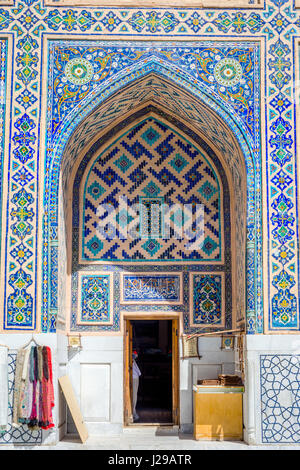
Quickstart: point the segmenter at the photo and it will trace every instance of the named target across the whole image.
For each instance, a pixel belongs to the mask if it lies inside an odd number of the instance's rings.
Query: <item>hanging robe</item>
[[[14,383],[13,404],[13,411],[12,424],[15,428],[16,427],[20,426],[19,419],[19,411],[20,409],[19,404],[21,385],[22,375],[26,350],[22,348],[17,353],[15,373]]]
[[[25,424],[28,422],[31,412],[32,398],[31,400],[32,394],[32,385],[29,378],[30,370],[30,363],[31,347],[26,350],[24,361],[20,393],[19,402],[19,423]]]
[[[54,398],[53,379],[52,366],[51,349],[45,346],[43,349],[43,374],[42,387],[43,399],[42,408],[43,422],[41,426],[44,429],[48,429],[54,427],[53,419],[52,414],[52,409],[54,406]]]

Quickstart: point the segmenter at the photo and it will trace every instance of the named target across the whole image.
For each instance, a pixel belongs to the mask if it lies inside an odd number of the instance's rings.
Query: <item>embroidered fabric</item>
[[[13,414],[13,425],[18,426],[25,423],[31,429],[39,429],[37,428],[48,429],[54,427],[52,412],[54,405],[54,397],[52,367],[51,349],[46,346],[32,346],[29,350],[21,349],[18,352],[16,365],[14,391]]]

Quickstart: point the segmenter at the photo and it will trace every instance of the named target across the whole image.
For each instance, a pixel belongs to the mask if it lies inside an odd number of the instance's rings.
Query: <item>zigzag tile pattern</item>
[[[83,241],[82,248],[82,260],[121,261],[166,261],[183,260],[196,261],[207,260],[220,261],[222,248],[221,235],[222,220],[220,202],[220,188],[221,184],[215,171],[209,163],[202,152],[168,126],[153,118],[148,118],[123,135],[97,158],[90,169],[85,184],[81,232]],[[112,239],[105,239],[103,232],[99,226],[104,228],[108,219],[99,217],[99,207],[104,204],[111,204],[116,212],[116,230]],[[130,240],[130,232],[127,239],[120,239],[120,232],[131,222],[134,204],[139,204],[139,211],[135,212],[139,227],[137,239]],[[127,196],[128,214],[124,214],[126,220],[121,219],[122,207],[117,200]],[[199,220],[201,207],[203,208],[204,224],[204,235],[199,233],[201,225]],[[163,226],[167,229],[168,234],[164,233]],[[200,234],[202,242],[199,246]]]

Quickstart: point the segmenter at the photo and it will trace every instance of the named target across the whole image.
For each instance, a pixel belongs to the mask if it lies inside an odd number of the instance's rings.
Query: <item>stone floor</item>
[[[108,450],[116,451],[121,450],[173,450],[177,451],[200,450],[292,450],[300,450],[300,445],[268,445],[250,446],[243,442],[236,442],[224,441],[220,442],[212,441],[195,441],[192,435],[164,432],[165,431],[160,429],[132,427],[124,431],[123,435],[119,437],[103,436],[96,436],[90,437],[83,445],[77,436],[67,436],[55,446],[30,446],[25,447],[20,445],[15,446],[11,445],[0,446],[0,450],[10,450],[15,449],[22,450],[26,449],[37,450]]]

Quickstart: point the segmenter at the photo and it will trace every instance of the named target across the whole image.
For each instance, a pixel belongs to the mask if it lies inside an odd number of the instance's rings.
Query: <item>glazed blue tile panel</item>
[[[199,274],[193,275],[192,286],[193,304],[193,309],[192,313],[193,317],[193,323],[201,325],[213,324],[217,325],[222,323],[222,276],[214,274]]]
[[[51,134],[71,128],[73,116],[69,115],[77,105],[80,98],[84,101],[87,89],[94,90],[99,79],[110,79],[125,69],[133,66],[139,58],[149,62],[151,56],[160,61],[168,61],[178,79],[184,76],[184,70],[194,79],[209,89],[209,94],[226,108],[230,115],[230,108],[240,120],[243,130],[253,137],[249,145],[256,149],[261,148],[259,139],[261,114],[259,89],[263,89],[258,75],[254,78],[252,64],[266,77],[265,97],[267,106],[266,127],[267,164],[265,168],[268,195],[267,222],[269,234],[269,321],[267,327],[274,331],[299,329],[298,282],[299,265],[297,255],[298,229],[296,199],[297,176],[293,151],[296,146],[294,88],[294,83],[300,78],[295,75],[295,43],[299,34],[299,10],[291,0],[271,0],[255,11],[229,9],[225,11],[185,8],[169,11],[162,9],[82,8],[49,7],[35,0],[23,0],[12,6],[2,5],[0,27],[2,34],[11,36],[12,68],[12,103],[9,166],[8,170],[10,198],[6,209],[8,214],[16,214],[8,221],[7,252],[4,328],[26,329],[35,327],[35,309],[31,297],[35,295],[36,273],[36,248],[38,211],[24,222],[21,214],[12,198],[23,187],[34,199],[23,208],[28,211],[37,206],[37,187],[39,170],[37,145],[40,123],[41,70],[44,34],[56,35],[54,43],[69,33],[102,40],[103,35],[123,37],[119,44],[108,46],[106,57],[102,47],[90,51],[86,41],[81,41],[80,50],[68,46],[67,41],[51,72],[57,81],[56,94],[52,96],[54,87],[49,87]],[[249,321],[253,332],[263,332],[261,301],[262,287],[257,266],[252,272],[254,291]],[[183,37],[204,38],[209,42],[218,38],[222,40],[237,38],[242,44],[237,51],[229,45],[220,51],[197,41],[193,47],[200,59],[186,55],[186,45],[181,46]],[[49,239],[44,236],[43,285],[52,279],[49,265]],[[151,48],[146,43],[140,57],[141,47],[128,46],[125,40],[140,34],[154,40]],[[43,331],[47,331],[51,322],[49,316],[50,296],[49,289],[43,293]],[[23,280],[29,273],[33,282],[27,282],[23,290],[11,285],[11,275],[15,275],[21,267]],[[27,263],[16,252],[12,244],[13,240],[24,246],[29,242],[32,251]],[[262,42],[261,63],[248,47],[249,36],[256,42]],[[165,50],[157,46],[157,37],[172,38],[174,44]],[[253,242],[259,246],[254,255],[254,262],[260,256],[261,244],[255,232]],[[50,213],[51,203],[56,211],[56,191],[44,208]],[[246,77],[240,87],[235,83],[241,76],[241,66]],[[254,174],[250,177],[259,180],[260,176],[258,159]],[[253,232],[260,230],[260,219],[257,219]],[[52,135],[47,144],[52,158]],[[58,179],[59,170],[49,175],[54,180]],[[45,224],[46,235],[50,225]],[[51,168],[51,159],[46,165]],[[65,87],[65,76],[69,83]]]
[[[291,355],[279,354],[277,355],[260,355],[260,382],[261,404],[261,422],[262,442],[271,444],[274,443],[300,443],[300,355]]]
[[[134,65],[141,57],[144,62],[150,58],[154,57],[174,63],[181,68],[175,73],[184,74],[187,70],[191,79],[200,80],[204,86],[213,85],[211,92],[214,96],[222,99],[224,104],[231,103],[234,110],[250,132],[254,134],[256,125],[254,117],[255,97],[253,93],[254,63],[253,49],[241,41],[234,49],[226,45],[220,45],[220,47],[210,47],[202,42],[192,43],[189,47],[171,46],[164,44],[159,47],[142,45],[120,48],[120,46],[112,43],[105,47],[96,44],[92,47],[85,46],[83,42],[77,44],[76,50],[66,42],[60,41],[60,50],[57,54],[53,76],[56,85],[53,95],[52,110],[52,136],[56,134],[63,119],[78,102],[87,96],[90,91],[98,85],[100,76],[105,80]],[[64,85],[64,74],[68,80],[68,89]],[[83,96],[81,96],[83,86],[85,86]]]
[[[156,276],[138,275],[124,275],[123,280],[123,301],[133,301],[154,302],[180,302],[180,277],[176,275],[161,275],[157,274]]]
[[[189,285],[188,271],[207,271],[207,266],[205,262],[201,265],[193,264],[188,266],[166,263],[159,267],[152,264],[144,265],[131,264],[130,269],[120,267],[117,263],[101,264],[101,269],[116,274],[114,284],[114,294],[113,325],[77,323],[79,309],[78,304],[79,291],[78,284],[82,270],[87,268],[81,261],[79,257],[80,244],[79,209],[81,202],[79,189],[90,160],[93,156],[98,155],[98,148],[105,148],[105,141],[111,142],[111,138],[123,131],[123,123],[120,123],[117,128],[113,128],[95,144],[81,162],[76,175],[73,190],[73,201],[72,282],[72,304],[71,331],[119,331],[120,323],[120,308],[124,311],[142,311],[146,312],[180,310],[185,311],[183,320],[185,333],[196,333],[197,327],[190,327],[189,302],[189,296],[184,294]],[[154,278],[162,275],[166,275],[171,276],[176,275],[183,279],[181,297],[180,302],[174,300],[170,301],[124,300],[123,278],[125,274],[133,276],[150,276]],[[222,208],[226,215],[224,234],[225,263],[217,265],[209,264],[212,272],[219,271],[224,274],[227,295],[226,300],[226,318],[224,324],[227,328],[231,329],[231,313],[232,309],[231,294],[232,289],[231,276],[231,253],[230,244],[231,236],[229,189],[224,170],[216,156],[197,135],[195,140],[210,158],[220,176],[220,182],[223,187],[223,195]],[[151,179],[146,181],[141,188],[142,200],[156,199],[161,188]],[[217,195],[212,184],[208,184],[208,179],[202,178],[200,186],[202,197],[211,201]],[[96,204],[104,193],[98,184],[87,184],[87,190],[89,198],[93,197]],[[133,164],[128,163],[129,157],[125,158],[123,152],[120,158],[113,162],[120,168],[125,172],[132,171]],[[170,160],[171,167],[175,166],[180,174],[188,166],[177,155],[175,160]],[[139,112],[131,117],[129,124],[144,121],[144,114]],[[161,240],[143,239],[142,244],[148,243],[148,250],[153,243],[152,251],[156,251],[154,242],[161,242]],[[88,268],[91,273],[96,273],[100,266],[89,264]],[[181,129],[184,134],[190,137],[189,129],[181,125]],[[123,217],[121,210],[118,222],[120,228]],[[148,139],[154,135],[153,129],[150,134],[146,134]],[[180,123],[173,119],[172,123],[178,127]],[[179,222],[177,213],[172,213],[175,218]],[[119,279],[122,284],[120,290]],[[96,245],[92,248],[97,249]]]
[[[2,203],[2,189],[3,191],[2,185],[4,180],[3,175],[3,167],[4,145],[4,139],[5,135],[4,120],[6,100],[5,97],[6,88],[7,58],[7,39],[0,39],[0,52],[1,56],[0,71],[0,86],[1,84],[0,93],[0,116],[2,123],[0,135],[0,208]],[[2,232],[1,232],[2,225],[1,225],[2,221],[0,218],[0,236]],[[0,244],[0,254],[1,252],[1,242]]]
[[[98,322],[105,323],[110,321],[110,275],[90,275],[88,276],[82,276],[81,281],[81,296],[80,321],[90,323]]]
[[[32,327],[32,318],[33,298],[30,294],[26,292],[27,288],[33,283],[31,276],[25,272],[21,267],[16,273],[10,275],[8,283],[14,290],[8,297],[7,304],[7,323],[8,327],[13,327],[17,325],[25,327]]]
[[[293,276],[286,271],[282,270],[278,275],[274,276],[273,285],[278,288],[278,292],[274,295],[272,299],[273,315],[273,324],[274,328],[280,328],[284,325],[287,327],[297,329],[298,325],[298,320],[297,303],[296,296],[289,290],[295,286],[295,281]]]
[[[51,291],[51,302],[50,304],[51,308],[57,308],[58,306],[58,253],[58,247],[56,246],[52,246],[50,250],[51,256],[51,285],[50,283]]]
[[[82,215],[82,261],[94,261],[173,262],[177,260],[195,261],[222,260],[222,239],[223,213],[220,209],[221,205],[220,194],[222,183],[203,152],[167,125],[154,118],[147,118],[125,133],[96,158],[87,175],[84,185],[84,197]],[[126,199],[126,205],[121,202]]]
[[[121,177],[122,177],[124,172],[128,171],[132,171],[132,156],[124,155],[123,152],[120,156],[114,163],[118,169],[118,171],[122,172],[122,175],[120,172],[119,175]],[[158,57],[156,53],[152,51],[151,52],[151,62],[145,66],[145,73],[147,73],[153,70],[156,73],[160,73],[161,70],[163,77],[164,75],[164,71],[160,69],[160,66],[158,66]],[[148,254],[150,249],[150,254],[156,254],[158,249],[159,249],[159,245],[160,240],[156,240],[156,243],[151,240],[150,240],[148,245],[144,245],[144,250],[148,252]],[[182,164],[181,165],[177,163],[175,159],[173,159],[172,171],[178,171],[180,174],[180,171]],[[90,245],[97,253],[99,246],[100,248],[100,244],[97,245],[97,240],[94,239]],[[201,194],[203,197],[204,193],[207,195],[210,188],[207,186],[201,189],[203,190]],[[254,202],[253,204],[253,212],[251,209],[250,214],[250,219],[254,218],[255,204]],[[97,188],[96,191],[91,188],[91,193],[92,194],[87,197],[93,196],[97,196]],[[254,181],[254,175],[252,172],[248,177],[249,181]],[[250,56],[254,50],[255,52],[254,56],[257,57],[259,56],[255,56],[258,50],[255,45],[253,50],[251,47],[251,51]],[[176,67],[180,65],[179,64],[177,56],[175,60],[175,53],[174,56],[174,60],[176,63]],[[258,63],[256,58],[253,63],[251,60],[251,64],[255,63],[255,67],[256,69]],[[60,145],[59,143],[59,147],[63,147],[63,141],[59,139]],[[84,46],[88,43],[78,43],[79,47]],[[210,251],[211,247],[211,243],[210,240],[208,240],[209,243],[208,248]],[[105,44],[101,44],[105,49],[107,44],[109,46],[111,44],[107,43]],[[255,80],[254,79],[253,84],[255,84],[259,83],[259,80]],[[227,64],[229,68],[233,65],[232,64],[231,62]],[[255,119],[255,126],[257,125],[258,121],[259,120]],[[92,109],[92,105],[90,103],[89,105],[89,109]],[[207,44],[202,43],[201,45],[203,46],[207,46]],[[114,85],[113,84],[115,90],[116,89],[116,85],[118,87],[115,83]],[[218,74],[218,79],[221,80],[221,78]],[[121,260],[121,257],[117,257],[118,260]],[[141,72],[143,74],[144,72],[144,68]],[[189,46],[185,45],[185,47],[190,47],[190,43]],[[52,200],[54,201],[55,199],[55,195]],[[218,60],[222,60],[219,56]],[[255,194],[259,194],[258,190]],[[259,213],[258,209],[255,213]],[[224,86],[224,82],[221,86],[222,87]],[[111,115],[111,108],[109,108],[110,112]],[[250,194],[252,190],[252,187],[249,193]],[[63,47],[63,43],[59,45],[61,46],[62,45]],[[225,65],[225,61],[224,63],[222,62],[223,65]],[[148,59],[147,55],[146,53],[147,61]],[[243,59],[247,57],[243,56]],[[118,104],[123,104],[119,102],[118,102]],[[182,168],[185,168],[184,164]],[[53,214],[54,218],[55,218],[54,212]],[[183,71],[183,68],[180,70]],[[173,69],[172,73],[175,70]],[[171,73],[172,77],[174,76]],[[64,129],[67,131],[67,128]],[[172,51],[174,51],[173,47]],[[153,58],[153,62],[152,64],[152,60]],[[53,190],[53,194],[54,196],[54,192]],[[89,252],[89,256],[91,256],[90,254]],[[196,44],[195,42],[194,47]],[[169,54],[168,57],[170,58]],[[63,134],[65,135],[64,131]],[[61,138],[64,139],[64,137]],[[77,43],[76,46],[77,48]],[[128,48],[127,51],[129,50]],[[171,61],[172,63],[172,58]],[[72,79],[73,80],[74,76]],[[84,86],[86,85],[81,85]],[[83,108],[86,109],[88,108]],[[54,184],[53,187],[54,189]],[[55,211],[55,206],[54,209]]]

